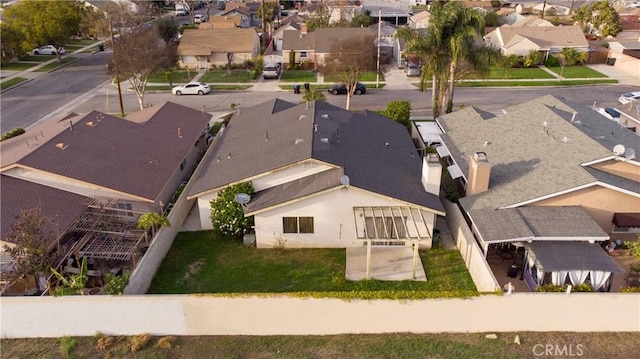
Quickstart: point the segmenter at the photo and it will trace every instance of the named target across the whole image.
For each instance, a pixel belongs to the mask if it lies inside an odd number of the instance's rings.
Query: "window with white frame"
[[[300,58],[307,58],[308,56],[308,52],[306,51],[301,51],[300,54]]]
[[[283,217],[283,233],[314,233],[314,217]]]

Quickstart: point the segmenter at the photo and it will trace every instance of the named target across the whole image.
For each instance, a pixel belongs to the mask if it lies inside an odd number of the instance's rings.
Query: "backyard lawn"
[[[251,76],[252,72],[245,70],[232,70],[230,74],[227,74],[226,70],[213,70],[207,72],[200,78],[199,82],[212,83],[247,83],[251,81]]]
[[[315,295],[331,297],[331,292],[358,292],[365,297],[380,297],[380,291],[389,291],[394,293],[381,296],[412,298],[437,296],[444,292],[465,293],[453,296],[472,295],[478,294],[459,253],[440,249],[421,251],[421,258],[426,270],[428,282],[402,281],[384,281],[370,280],[354,282],[345,280],[345,249],[260,249],[243,245],[240,241],[216,236],[210,231],[180,233],[155,276],[148,293],[161,294],[194,293],[267,293],[324,292]]]
[[[317,77],[316,73],[310,71],[300,70],[284,70],[279,81],[283,82],[304,83],[309,83],[317,81]]]
[[[606,78],[607,76],[597,71],[585,66],[571,66],[569,67],[565,67],[562,73],[562,77],[567,78]],[[561,74],[561,67],[550,67],[549,69],[557,74]]]

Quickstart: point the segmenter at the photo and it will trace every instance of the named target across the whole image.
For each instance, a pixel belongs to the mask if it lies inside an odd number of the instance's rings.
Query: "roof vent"
[[[327,114],[322,114],[321,117],[325,119],[329,119],[329,115]]]
[[[302,138],[296,138],[295,142],[293,143],[296,145],[304,141],[303,140]]]
[[[302,120],[306,118],[306,115],[300,115],[299,118],[299,120]]]
[[[62,143],[58,143],[54,146],[56,146],[56,148],[63,150],[67,148],[68,146],[61,142]]]
[[[86,125],[89,127],[95,127],[96,125],[94,122],[90,121],[85,123],[87,124]]]
[[[229,153],[227,158],[230,159],[231,159],[232,155],[231,157],[231,153]]]
[[[385,145],[385,147],[389,147],[390,146],[389,142],[386,142]]]
[[[321,138],[321,139],[320,141],[324,143],[329,143],[329,139],[327,138]]]

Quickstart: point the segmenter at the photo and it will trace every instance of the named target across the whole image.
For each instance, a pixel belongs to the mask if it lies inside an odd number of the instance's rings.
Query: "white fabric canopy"
[[[606,283],[611,274],[611,272],[598,271],[591,271],[590,274],[592,288],[596,291],[600,290]]]
[[[563,286],[566,280],[567,275],[569,271],[556,271],[552,272],[552,283],[556,285]]]
[[[572,285],[578,285],[584,283],[590,271],[574,270],[573,271],[569,271],[569,277]]]

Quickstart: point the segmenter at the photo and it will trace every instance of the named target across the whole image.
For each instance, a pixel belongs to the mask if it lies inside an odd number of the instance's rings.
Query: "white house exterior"
[[[320,101],[297,105],[276,99],[243,111],[231,120],[229,125],[208,151],[193,179],[187,198],[197,199],[201,229],[211,229],[210,202],[220,190],[231,184],[251,182],[255,192],[245,207],[245,216],[254,216],[256,246],[270,249],[282,243],[288,247],[332,247],[337,248],[360,247],[369,242],[373,245],[410,245],[416,242],[423,247],[430,248],[437,215],[444,215],[444,209],[438,197],[441,167],[437,157],[420,158],[406,128],[387,118],[375,113],[354,113]]]
[[[546,58],[551,54],[560,53],[564,47],[576,49],[579,52],[588,52],[589,45],[580,27],[576,26],[572,26],[552,27],[548,26],[516,27],[504,25],[497,28],[493,31],[485,35],[485,44],[499,50],[505,55],[509,55],[514,54],[520,56],[526,56],[532,49],[541,52]]]

